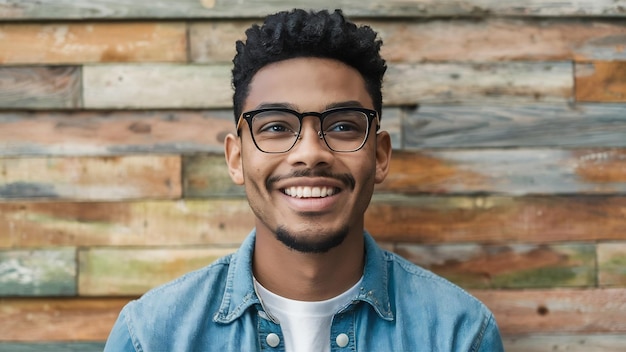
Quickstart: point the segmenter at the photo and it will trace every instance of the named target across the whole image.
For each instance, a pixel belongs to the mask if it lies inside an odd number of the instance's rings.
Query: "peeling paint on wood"
[[[0,64],[76,64],[92,62],[125,62],[140,61],[181,62],[186,61],[186,26],[182,23],[81,23],[27,24],[0,24]]]
[[[60,248],[56,249],[24,250],[0,250],[0,296],[68,296],[77,294],[76,281],[77,272],[76,263],[76,252],[74,248]]]
[[[221,257],[234,252],[237,248],[200,248],[196,247],[192,248],[171,248],[127,249],[91,248],[79,251],[79,292],[81,296],[119,296],[140,295],[152,288],[165,283],[194,270],[204,267]]]
[[[176,198],[181,196],[180,179],[180,156],[128,156],[124,157],[92,158],[85,157],[59,158],[0,158],[0,199],[43,198],[55,198],[93,200],[114,200],[146,197],[161,198]]]
[[[626,102],[626,61],[597,61],[589,63],[576,63],[575,67],[576,93],[576,100],[583,102]]]
[[[598,267],[599,273],[599,285],[603,287],[626,287],[626,242],[606,242],[597,244]]]
[[[77,108],[82,107],[81,93],[80,68],[67,66],[47,67],[0,67],[0,108],[50,109]]]
[[[593,244],[573,244],[556,245],[536,245],[528,244],[496,245],[461,244],[432,246],[397,244],[396,252],[410,261],[434,272],[465,288],[528,288],[551,287],[590,287],[596,285],[595,248]]]

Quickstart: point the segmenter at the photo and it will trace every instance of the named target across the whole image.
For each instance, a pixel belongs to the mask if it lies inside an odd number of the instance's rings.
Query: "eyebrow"
[[[268,109],[283,108],[297,111],[301,110],[295,105],[290,103],[284,102],[277,102],[273,103],[263,103],[258,105],[254,110],[261,109]],[[348,101],[336,102],[327,104],[324,108],[324,110],[327,110],[335,108],[350,107],[364,107],[359,101],[353,100]]]

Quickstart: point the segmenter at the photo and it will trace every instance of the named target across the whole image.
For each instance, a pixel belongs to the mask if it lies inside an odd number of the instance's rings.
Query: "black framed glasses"
[[[302,113],[286,108],[268,108],[244,112],[237,125],[237,131],[240,131],[241,120],[246,120],[249,127],[254,144],[261,151],[267,153],[283,153],[292,149],[300,137],[302,128],[302,120],[307,116],[315,116],[319,118],[321,128],[318,132],[318,137],[324,140],[329,149],[336,152],[354,152],[362,148],[368,138],[372,121],[376,121],[376,131],[380,126],[379,117],[376,111],[364,108],[354,107],[342,107],[327,110],[323,112],[306,112]]]

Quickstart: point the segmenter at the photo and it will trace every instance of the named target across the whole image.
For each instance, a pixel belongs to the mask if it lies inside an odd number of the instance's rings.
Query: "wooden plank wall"
[[[390,178],[380,186],[367,215],[367,227],[385,247],[464,286],[493,309],[504,335],[507,351],[624,351],[626,338],[626,0],[532,1],[525,2],[500,0],[422,1],[340,1],[346,14],[379,30],[390,67],[384,86],[385,102],[383,126],[393,134],[394,156]],[[98,351],[123,304],[151,288],[235,250],[254,224],[242,190],[230,183],[223,160],[222,139],[232,129],[230,78],[234,42],[248,25],[268,13],[294,6],[286,1],[219,0],[0,1],[0,350]],[[300,5],[335,8],[338,2],[327,0]]]

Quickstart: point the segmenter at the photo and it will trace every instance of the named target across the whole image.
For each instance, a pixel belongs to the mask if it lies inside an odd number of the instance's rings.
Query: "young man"
[[[391,149],[390,134],[379,129],[382,102],[381,85],[386,66],[379,54],[381,43],[372,29],[346,22],[339,10],[332,13],[296,10],[268,16],[261,27],[253,26],[247,32],[247,42],[238,42],[233,71],[234,105],[237,134],[225,137],[225,154],[231,178],[237,184],[244,185],[249,203],[255,216],[256,227],[235,254],[221,259],[209,266],[149,292],[123,309],[110,335],[105,351],[489,351],[503,351],[496,322],[487,308],[463,290],[443,279],[379,248],[364,228],[364,215],[376,184],[384,180],[388,172]]]

